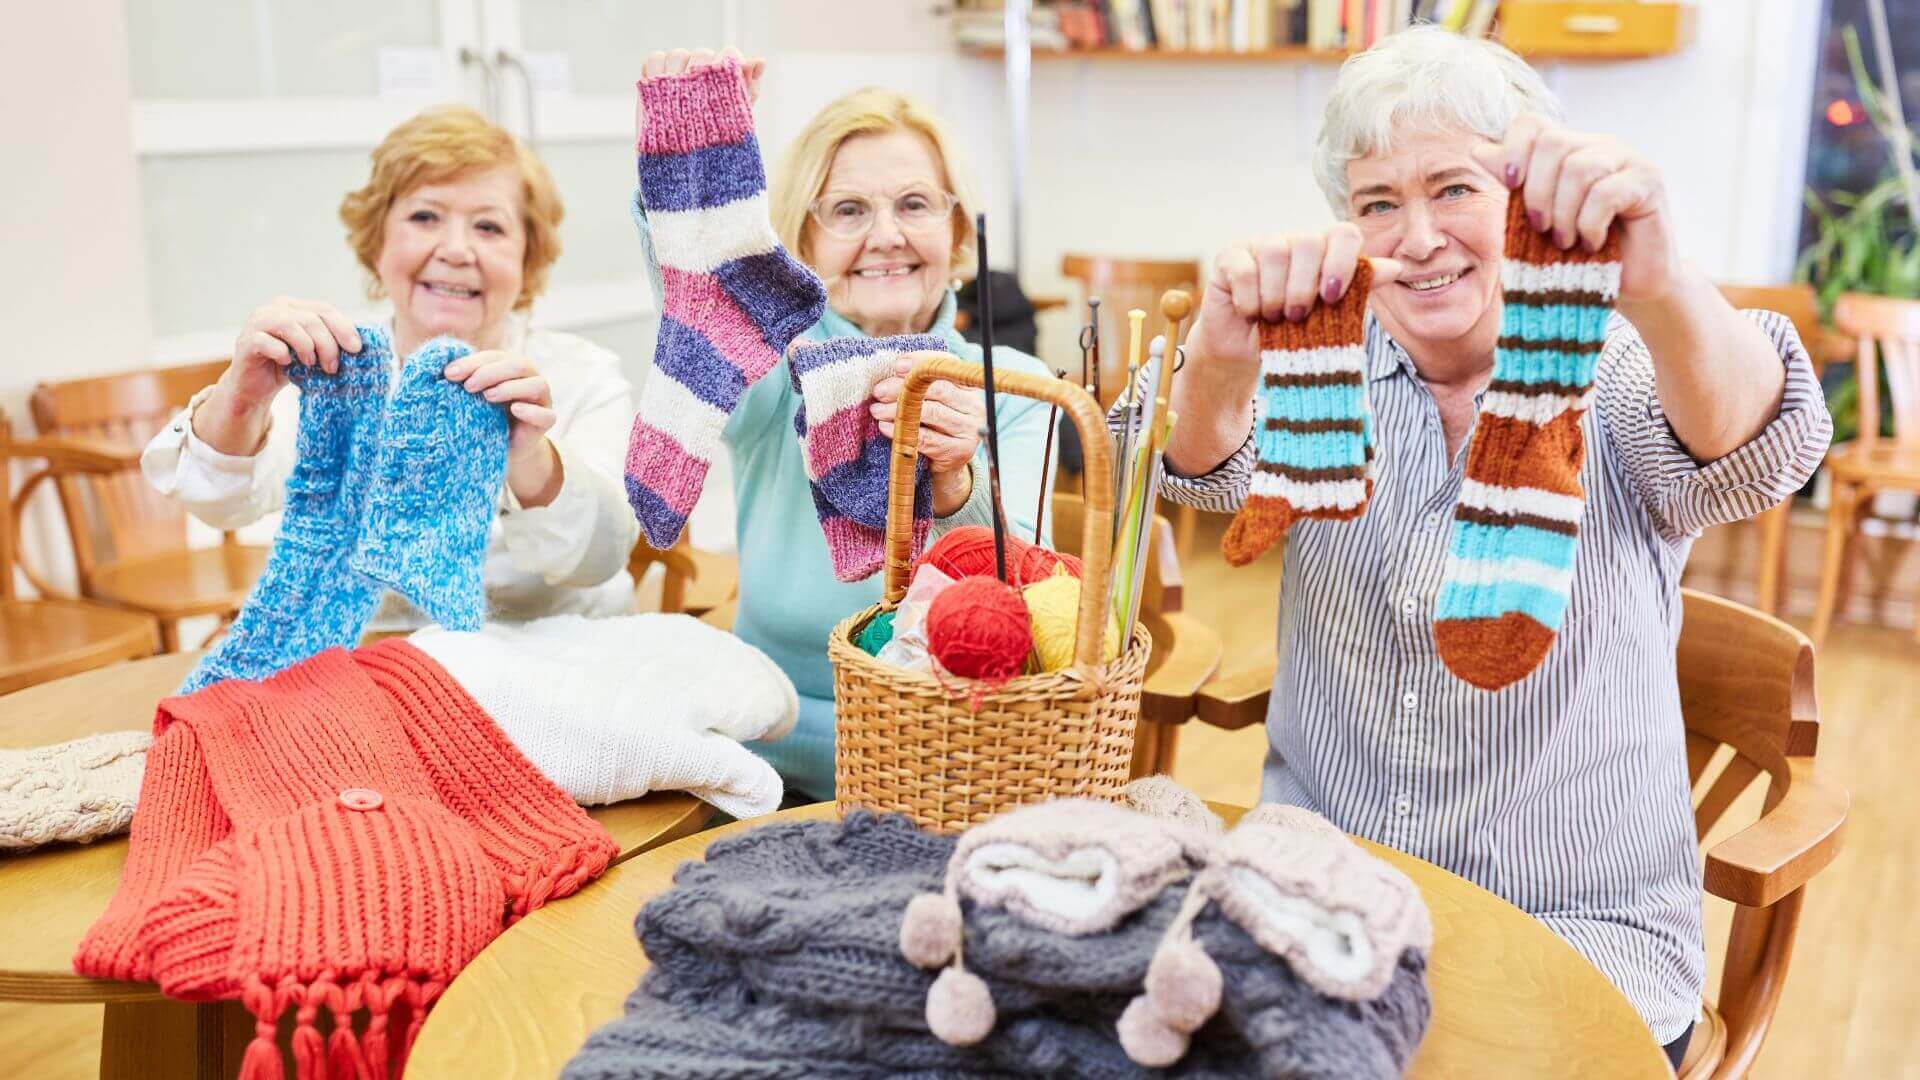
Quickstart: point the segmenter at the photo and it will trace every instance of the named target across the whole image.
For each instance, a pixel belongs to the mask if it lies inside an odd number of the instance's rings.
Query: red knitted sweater
[[[260,682],[228,681],[159,704],[122,881],[108,909],[83,939],[73,964],[83,976],[156,981],[167,995],[192,1000],[241,999],[258,1023],[240,1072],[243,1080],[268,1080],[282,1076],[274,1025],[289,1007],[296,1011],[293,1055],[299,1080],[397,1073],[428,1008],[459,970],[509,922],[597,877],[617,851],[611,837],[529,762],[443,668],[405,641],[389,640],[350,653],[334,648]],[[324,1043],[314,1022],[323,1007],[333,1015],[335,1033]],[[361,1007],[370,1015],[364,1032],[354,1032],[349,1019]]]

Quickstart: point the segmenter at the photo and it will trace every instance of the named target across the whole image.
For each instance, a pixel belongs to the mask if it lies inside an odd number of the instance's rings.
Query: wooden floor
[[[1767,1078],[1831,1077],[1920,1078],[1920,856],[1920,647],[1903,624],[1893,629],[1842,625],[1819,657],[1817,675],[1822,720],[1821,768],[1852,790],[1852,812],[1844,853],[1810,888],[1788,986],[1755,1075]],[[1224,635],[1228,668],[1258,662],[1271,648],[1279,571],[1277,553],[1245,569],[1231,569],[1216,554],[1221,521],[1204,522],[1184,576],[1188,610],[1210,617]],[[100,1007],[0,1004],[0,1076],[77,1080],[97,1074]],[[1255,800],[1265,740],[1260,728],[1227,733],[1192,723],[1183,730],[1175,777],[1207,798],[1245,804]],[[1726,905],[1710,900],[1707,945],[1716,971],[1726,932]],[[1762,789],[1756,786],[1726,820],[1749,821],[1757,814]],[[1717,579],[1708,557],[1700,585],[1710,588]],[[1726,587],[1739,600],[1746,587],[1742,581]]]

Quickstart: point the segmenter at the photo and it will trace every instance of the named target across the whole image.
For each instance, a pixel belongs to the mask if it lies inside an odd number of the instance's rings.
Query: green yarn
[[[869,655],[875,655],[893,638],[895,611],[890,610],[882,612],[873,618],[858,634],[855,643]]]

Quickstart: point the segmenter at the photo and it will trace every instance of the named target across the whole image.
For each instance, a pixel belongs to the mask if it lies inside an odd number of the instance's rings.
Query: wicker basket
[[[939,380],[981,388],[983,368],[944,354],[923,354],[903,388],[894,437],[887,536],[886,587],[883,602],[840,622],[828,639],[828,654],[835,671],[837,800],[841,813],[855,807],[906,814],[923,827],[944,832],[958,831],[1015,806],[1066,796],[1116,797],[1128,778],[1151,637],[1137,626],[1126,649],[1111,662],[1099,661],[1110,581],[1112,449],[1098,406],[1088,393],[1066,382],[1017,372],[996,373],[996,391],[1034,398],[1062,407],[1080,433],[1089,484],[1083,534],[1084,583],[1077,623],[1075,664],[1063,671],[1017,677],[991,689],[973,681],[912,672],[878,661],[853,643],[872,617],[897,605],[907,591],[911,569],[911,515],[921,404],[928,385]]]

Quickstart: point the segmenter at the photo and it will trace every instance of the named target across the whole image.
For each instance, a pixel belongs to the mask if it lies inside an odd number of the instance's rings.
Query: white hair
[[[1313,155],[1314,176],[1338,218],[1348,217],[1347,164],[1358,158],[1391,151],[1396,133],[1463,130],[1499,141],[1516,115],[1531,110],[1558,121],[1563,110],[1538,73],[1508,48],[1486,39],[1469,38],[1433,25],[1420,25],[1393,35],[1343,62],[1330,94]]]

